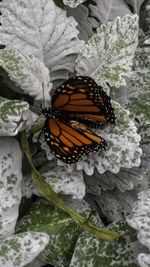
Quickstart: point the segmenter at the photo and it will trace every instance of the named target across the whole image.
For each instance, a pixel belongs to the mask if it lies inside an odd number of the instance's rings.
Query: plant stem
[[[52,188],[49,184],[45,182],[43,177],[41,175],[37,170],[34,165],[30,154],[29,147],[26,134],[24,131],[21,136],[21,145],[24,152],[29,162],[32,169],[32,179],[41,195],[57,206],[59,208],[65,212],[70,215],[70,216],[81,228],[95,236],[99,239],[108,240],[116,239],[120,236],[119,233],[110,230],[105,228],[99,228],[94,225],[78,213],[71,208],[67,206],[64,202]]]

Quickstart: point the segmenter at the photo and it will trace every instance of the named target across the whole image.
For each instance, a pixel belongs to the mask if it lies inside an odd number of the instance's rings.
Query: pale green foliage
[[[131,68],[135,50],[138,42],[137,36],[138,32],[138,20],[137,16],[129,16],[129,15],[122,18],[116,18],[114,22],[109,22],[97,29],[97,33],[94,35],[92,37],[84,47],[79,55],[77,60],[77,64],[76,68],[78,75],[86,75],[90,76],[95,79],[97,83],[103,87],[106,87],[106,81],[112,86],[118,87],[121,85],[125,85],[125,81],[122,76],[124,75],[129,76],[131,75]]]

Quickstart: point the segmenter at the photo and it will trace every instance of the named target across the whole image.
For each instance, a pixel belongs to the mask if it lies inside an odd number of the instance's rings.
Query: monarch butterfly
[[[64,162],[69,164],[77,162],[83,154],[88,154],[91,152],[101,150],[106,148],[107,142],[102,138],[93,132],[88,128],[100,128],[104,124],[109,124],[107,123],[115,124],[115,119],[114,110],[111,105],[110,101],[110,97],[103,91],[101,87],[97,85],[95,81],[89,77],[83,76],[78,76],[65,81],[62,85],[57,88],[52,97],[52,107],[42,109],[42,113],[45,115],[46,119],[44,126],[44,133],[45,139],[50,148],[55,156]]]

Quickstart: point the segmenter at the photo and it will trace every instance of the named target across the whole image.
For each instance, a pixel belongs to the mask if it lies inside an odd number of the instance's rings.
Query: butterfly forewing
[[[44,132],[45,138],[50,148],[55,155],[56,157],[69,164],[74,163],[79,160],[80,157],[84,154],[88,154],[91,152],[100,150],[105,148],[107,144],[105,140],[88,129],[87,126],[75,120],[65,123],[53,118],[50,118],[45,121]]]
[[[64,111],[74,118],[84,123],[89,127],[94,127],[98,128],[102,123],[106,124],[107,123],[115,123],[115,119],[114,110],[111,105],[110,101],[110,97],[102,90],[102,88],[97,85],[94,80],[89,77],[80,76],[78,77],[72,78],[65,82],[57,89],[52,97],[52,107],[57,110]]]

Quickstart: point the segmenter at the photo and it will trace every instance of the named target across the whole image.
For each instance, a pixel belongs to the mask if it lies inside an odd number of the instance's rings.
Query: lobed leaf
[[[50,72],[51,82],[61,83],[61,81],[66,80],[68,77],[69,72],[73,72],[75,64],[75,60],[79,51],[80,51],[83,45],[83,41],[79,41],[78,36],[78,31],[76,28],[77,24],[73,17],[67,18],[65,11],[58,7],[56,5],[52,0],[28,0],[24,2],[23,0],[6,0],[0,2],[1,17],[0,20],[1,24],[0,31],[0,43],[11,48],[16,48],[23,51],[22,52],[26,55],[32,54],[43,62],[48,67]]]
[[[132,5],[132,7],[134,11],[134,13],[138,14],[139,15],[140,14],[140,10],[141,6],[144,1],[145,0],[125,0],[125,2],[129,4],[131,7]]]
[[[89,10],[86,6],[81,4],[75,8],[66,8],[67,13],[68,14],[66,15],[73,16],[77,22],[78,23],[77,28],[79,31],[79,38],[87,42],[88,40],[93,34],[92,26],[89,20]]]
[[[95,28],[99,27],[101,24],[105,24],[109,21],[113,21],[118,16],[122,17],[128,14],[132,15],[132,13],[127,5],[124,0],[110,0],[112,1],[107,0],[103,1],[104,0],[93,0],[92,3],[93,4],[89,4],[89,8],[90,12],[89,19],[94,29]]]
[[[132,72],[131,71],[132,63],[134,55],[135,50],[138,43],[137,37],[138,35],[138,17],[135,15],[131,16],[127,15],[122,18],[116,18],[113,22],[109,22],[97,29],[97,33],[94,35],[92,37],[84,47],[79,55],[77,59],[77,64],[76,69],[78,75],[87,75],[92,77],[97,83],[105,88],[108,82],[112,86],[120,87],[118,86],[122,85],[126,85],[125,80],[122,76],[130,76]]]
[[[20,88],[19,92],[25,93],[35,97],[35,99],[40,100],[44,99],[43,98],[43,89],[44,91],[44,96],[47,101],[51,100],[50,99],[50,91],[52,87],[52,83],[50,83],[49,71],[48,70],[46,66],[37,58],[30,54],[31,55],[26,55],[20,51],[21,50],[15,49],[6,48],[1,50],[0,51],[0,65],[8,74],[11,80],[15,82]]]

